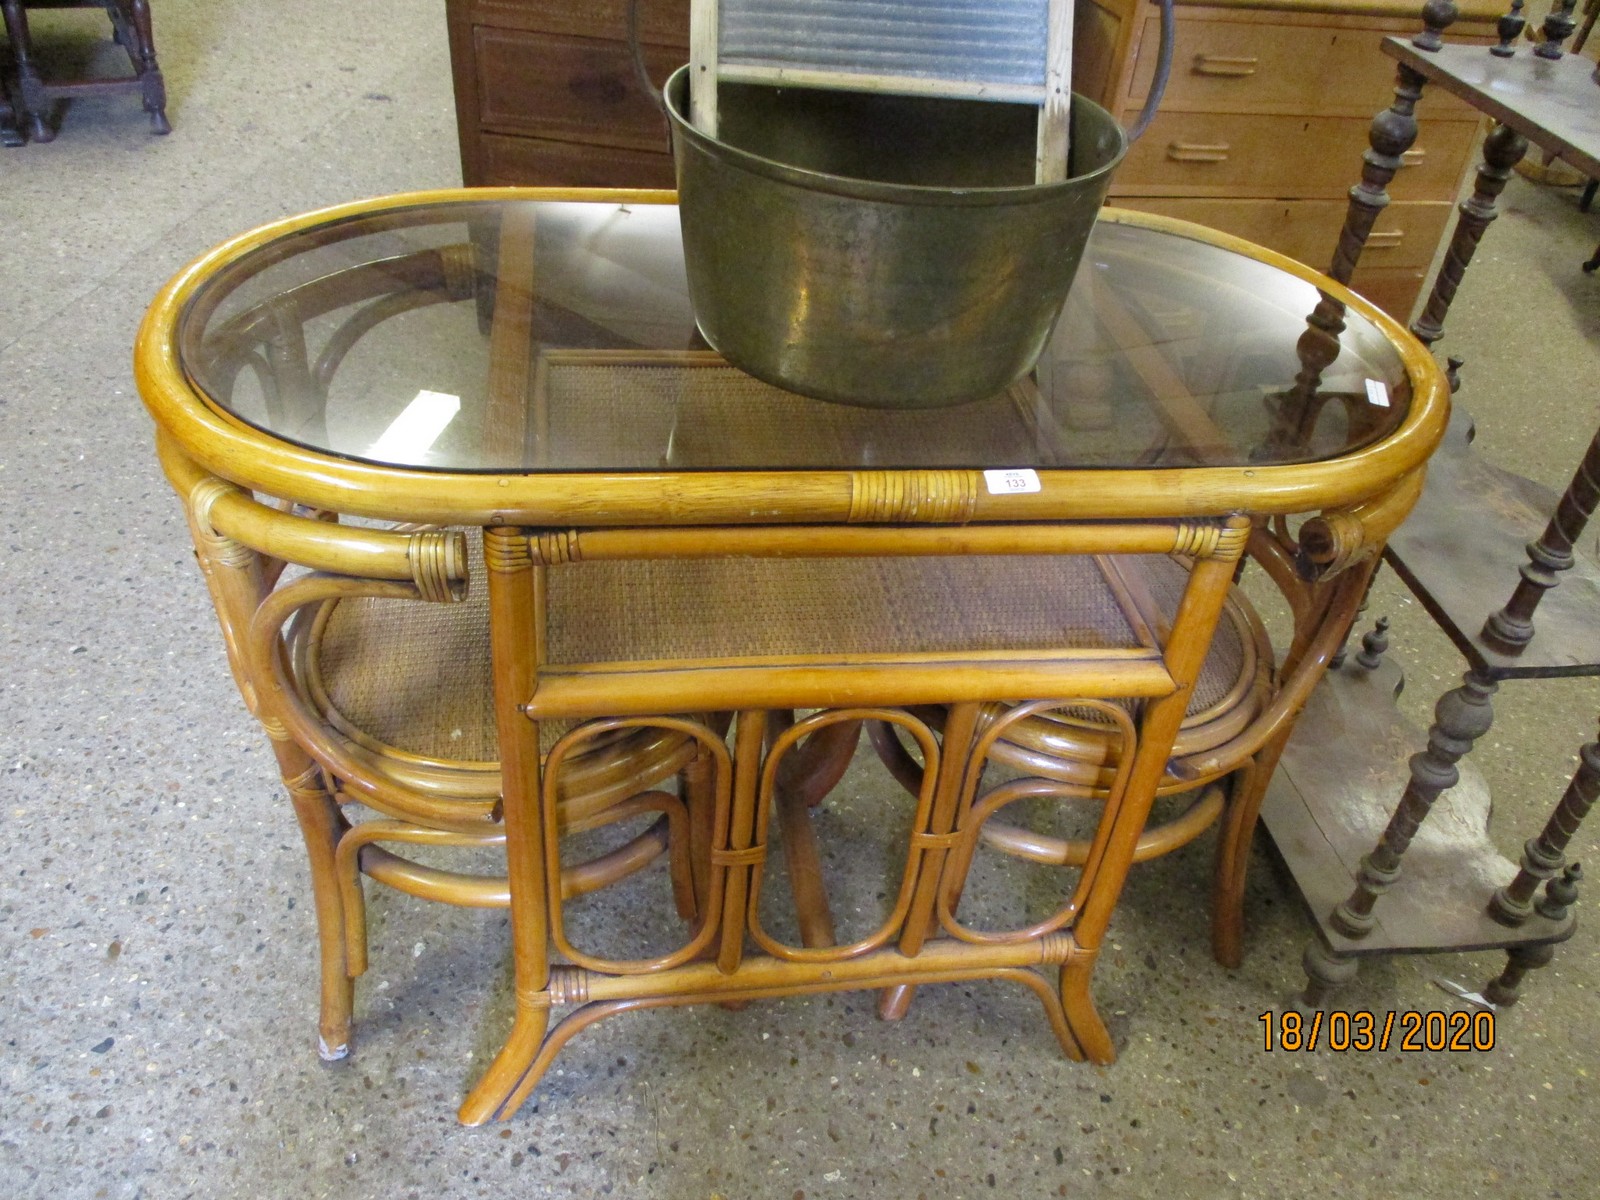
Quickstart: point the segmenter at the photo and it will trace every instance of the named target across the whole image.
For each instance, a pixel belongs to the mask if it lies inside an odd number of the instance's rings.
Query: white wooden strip
[[[1040,183],[1060,182],[1066,178],[1069,147],[1073,24],[1073,4],[1068,0],[1049,0],[1045,70],[1045,93],[1039,119],[1036,181]]]
[[[721,64],[720,75],[724,81],[779,86],[783,85],[921,96],[929,96],[1041,105],[1046,98],[1039,86],[1003,85],[902,76],[865,75],[843,72],[729,63]]]
[[[691,0],[690,19],[690,77],[688,81],[690,123],[706,137],[716,138],[718,132],[719,24],[719,0]]]

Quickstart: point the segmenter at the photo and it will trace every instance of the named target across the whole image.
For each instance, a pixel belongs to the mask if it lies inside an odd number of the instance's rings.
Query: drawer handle
[[[1232,56],[1208,54],[1198,54],[1195,59],[1194,72],[1203,75],[1241,78],[1255,74],[1258,64],[1258,58],[1251,56]]]
[[[1426,156],[1426,149],[1415,148],[1403,152],[1399,159],[1401,167],[1418,166],[1422,164]]]
[[[1167,153],[1169,159],[1181,162],[1215,163],[1226,161],[1229,155],[1230,145],[1226,143],[1214,144],[1203,144],[1174,142],[1169,145]]]
[[[1390,230],[1388,231],[1376,231],[1369,234],[1365,244],[1365,248],[1392,248],[1400,245],[1404,236],[1404,230]]]

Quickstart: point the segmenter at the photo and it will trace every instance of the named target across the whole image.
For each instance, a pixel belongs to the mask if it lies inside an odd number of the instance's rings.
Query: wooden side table
[[[1574,547],[1600,496],[1600,433],[1561,497],[1485,461],[1470,449],[1470,420],[1458,413],[1410,519],[1389,541],[1386,558],[1467,661],[1462,685],[1440,699],[1424,750],[1400,766],[1399,749],[1418,740],[1384,699],[1393,684],[1374,644],[1329,678],[1316,719],[1305,721],[1262,812],[1317,922],[1319,942],[1307,952],[1308,1002],[1315,1004],[1354,973],[1359,955],[1501,948],[1511,952],[1507,971],[1484,990],[1490,1003],[1512,1004],[1524,972],[1549,960],[1553,943],[1570,935],[1578,867],[1565,862],[1564,851],[1600,790],[1600,743],[1582,747],[1578,772],[1543,830],[1526,844],[1520,865],[1505,861],[1487,839],[1488,791],[1462,761],[1492,723],[1491,698],[1502,681],[1600,674],[1600,568]],[[1443,46],[1438,34],[1450,23],[1449,5],[1429,6],[1425,31],[1408,42],[1389,38],[1382,49],[1399,62],[1394,104],[1375,119],[1361,182],[1352,190],[1349,214],[1330,275],[1348,280],[1387,194],[1386,187],[1417,131],[1415,108],[1426,84],[1435,84],[1495,119],[1473,195],[1462,204],[1450,245],[1414,334],[1430,345],[1442,335],[1444,318],[1480,238],[1496,216],[1495,200],[1531,142],[1591,174],[1600,173],[1600,91],[1589,62],[1558,50],[1572,24],[1559,9],[1546,21],[1540,49],[1512,46],[1521,29],[1508,17],[1501,47]]]
[[[49,142],[56,136],[49,117],[55,100],[81,95],[114,94],[132,91],[140,94],[154,134],[167,134],[171,128],[165,113],[166,100],[164,81],[156,59],[149,4],[146,0],[0,0],[14,57],[18,97],[28,137],[35,142]],[[134,74],[114,78],[46,79],[35,62],[27,14],[28,8],[103,8],[111,21],[115,41],[127,51]],[[21,146],[21,138],[5,138],[6,116],[0,111],[0,143]]]

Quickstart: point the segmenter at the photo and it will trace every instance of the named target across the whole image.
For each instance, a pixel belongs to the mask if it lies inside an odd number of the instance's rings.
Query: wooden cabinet
[[[1324,270],[1329,263],[1342,224],[1347,190],[1358,178],[1372,117],[1392,101],[1395,63],[1378,50],[1383,35],[1409,35],[1422,28],[1418,0],[1332,0],[1243,7],[1185,4],[1180,0],[1171,77],[1157,116],[1113,178],[1110,203],[1196,221],[1248,238]],[[1390,188],[1393,202],[1378,220],[1371,249],[1354,279],[1355,288],[1402,319],[1408,316],[1445,230],[1462,177],[1473,163],[1480,118],[1469,106],[1435,90],[1425,98],[1422,133]],[[1159,11],[1147,0],[1079,0],[1075,33],[1075,86],[1131,125],[1149,91],[1159,44]],[[1463,0],[1451,40],[1492,42],[1502,3]]]
[[[528,185],[671,187],[674,181],[666,123],[639,82],[627,40],[627,0],[448,0],[447,7],[463,177],[467,186]],[[640,0],[640,39],[647,70],[658,88],[670,71],[687,60],[688,0]]]

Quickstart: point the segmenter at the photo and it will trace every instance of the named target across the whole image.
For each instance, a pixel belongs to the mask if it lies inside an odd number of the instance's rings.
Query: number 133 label
[[[1041,491],[1041,483],[1037,472],[1032,469],[993,469],[983,471],[987,490],[990,495],[1005,494],[1036,493]]]

